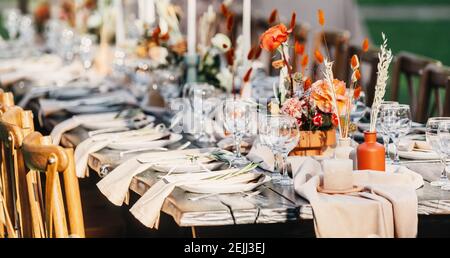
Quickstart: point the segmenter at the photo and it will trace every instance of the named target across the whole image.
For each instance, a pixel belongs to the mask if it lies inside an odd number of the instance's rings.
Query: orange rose
[[[325,80],[317,80],[312,86],[312,91],[310,96],[311,100],[314,104],[316,106],[323,112],[327,113],[331,113],[333,111],[332,94],[331,90],[328,84]],[[340,114],[346,104],[346,98],[347,100],[346,91],[346,86],[344,82],[336,79],[334,79],[333,83],[336,90],[336,97],[338,109],[338,113]]]
[[[289,33],[285,25],[284,24],[280,24],[270,28],[261,35],[260,40],[260,47],[270,52],[272,52],[278,48],[281,44],[287,41]]]

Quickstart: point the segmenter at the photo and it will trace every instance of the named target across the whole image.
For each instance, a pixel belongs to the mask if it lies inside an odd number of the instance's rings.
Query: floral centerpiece
[[[332,64],[328,57],[324,57],[318,48],[314,52],[314,56],[317,62],[323,65],[323,72],[324,78],[313,83],[305,73],[309,58],[304,52],[305,47],[302,43],[294,41],[294,55],[298,55],[302,68],[295,72],[290,62],[290,53],[289,38],[295,27],[297,15],[293,12],[289,27],[281,23],[270,28],[260,36],[260,48],[272,53],[277,51],[279,58],[272,63],[274,68],[280,69],[280,78],[278,87],[274,87],[275,101],[271,101],[269,105],[270,112],[286,114],[296,119],[302,132],[300,141],[297,147],[293,150],[292,154],[299,155],[320,155],[330,147],[336,145],[336,129],[339,128],[340,139],[348,137],[349,116],[353,100],[357,98],[361,89],[358,85],[360,78],[358,56],[353,56],[351,66],[353,70],[352,81],[348,90],[344,81],[334,79],[332,71]],[[325,22],[324,11],[318,10],[318,21],[322,27]],[[273,20],[273,12],[269,20]]]
[[[180,31],[179,26],[180,9],[168,1],[156,1],[156,9],[159,16],[159,23],[153,28],[148,24],[140,24],[142,27],[142,34],[135,51],[136,55],[141,58],[150,58],[154,69],[163,68],[170,66],[177,66],[182,65],[183,57],[187,49],[187,45],[185,40]]]
[[[208,83],[229,93],[239,94],[243,97],[247,98],[251,96],[251,87],[249,84],[252,77],[253,65],[253,61],[259,58],[261,53],[261,49],[257,47],[252,47],[246,55],[243,54],[243,37],[241,34],[237,39],[233,38],[234,20],[235,15],[230,8],[232,1],[228,0],[223,2],[220,6],[220,13],[225,18],[226,24],[225,33],[215,33],[217,15],[214,11],[212,5],[209,6],[207,11],[200,19],[200,27],[199,31],[200,37],[200,61],[198,67],[198,75],[199,81]],[[241,84],[239,93],[236,84]]]

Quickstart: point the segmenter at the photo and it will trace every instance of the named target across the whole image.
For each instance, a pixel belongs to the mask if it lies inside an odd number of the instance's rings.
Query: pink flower
[[[291,99],[287,99],[282,106],[281,111],[283,113],[295,118],[301,118],[302,114],[303,106],[302,103],[303,102],[296,98],[289,98]]]

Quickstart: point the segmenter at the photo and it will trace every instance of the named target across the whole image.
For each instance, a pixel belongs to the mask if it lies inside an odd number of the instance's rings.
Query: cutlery
[[[123,151],[119,153],[119,155],[121,158],[127,154],[139,152],[148,151],[168,151],[168,149],[164,147],[150,147],[148,148],[142,148],[131,150]]]
[[[210,197],[218,195],[220,193],[210,193],[212,194],[207,194],[194,197],[187,198],[189,199],[187,200],[196,201]]]
[[[437,159],[432,159],[434,160],[402,160],[398,163],[403,164],[421,163],[440,163],[441,161]],[[446,163],[450,163],[450,159],[449,161],[448,159]]]

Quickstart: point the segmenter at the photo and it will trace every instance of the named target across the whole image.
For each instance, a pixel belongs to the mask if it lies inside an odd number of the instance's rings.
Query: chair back
[[[2,90],[0,90],[0,113],[4,113],[6,110],[6,109],[15,105],[14,102],[14,97],[12,93],[10,92],[5,92]]]
[[[333,71],[335,79],[345,80],[346,73],[348,64],[347,61],[347,51],[351,33],[346,30],[334,30],[330,31],[325,31],[317,33],[315,37],[315,42],[313,50],[319,49],[325,57],[328,53],[330,57],[333,62]],[[315,59],[313,59],[312,66],[312,73],[313,81],[321,78],[321,74],[319,70],[319,65]]]
[[[420,82],[419,95],[420,97],[418,101],[416,121],[422,123],[426,123],[427,119],[432,116],[442,116],[446,117],[450,116],[450,68],[434,64],[429,64],[424,69]],[[434,97],[434,101],[432,103],[432,97]],[[444,93],[442,97],[442,93]]]
[[[413,114],[413,119],[415,122],[418,118],[417,113],[418,99],[419,97],[418,92],[420,92],[420,77],[422,76],[424,68],[429,64],[433,63],[439,65],[441,65],[439,61],[429,58],[406,52],[400,52],[396,57],[393,70],[392,81],[391,86],[392,84],[391,100],[395,101],[399,101],[399,94],[401,85],[402,77],[406,78],[406,82],[408,97],[410,100],[411,113]]]
[[[34,130],[33,121],[33,116],[31,111],[24,111],[21,107],[14,106],[9,108],[0,117],[1,174],[2,198],[6,206],[7,214],[10,219],[17,237],[32,237],[32,227],[30,206],[28,200],[28,184],[34,182],[27,182],[27,173],[24,164],[22,155],[20,151],[24,137]]]
[[[360,69],[362,76],[361,81],[361,85],[365,94],[366,99],[365,101],[367,106],[371,106],[373,102],[375,93],[375,89],[377,78],[377,73],[378,69],[377,67],[379,60],[378,56],[379,50],[377,49],[370,49],[365,53],[360,46],[350,45],[347,52],[346,79],[347,83],[351,81],[352,71],[350,64],[351,59],[353,55],[357,55],[359,57],[360,65]]]
[[[22,150],[26,166],[32,171],[42,172],[45,176],[44,205],[41,211],[45,220],[45,237],[52,237],[63,238],[71,236],[78,237],[85,237],[82,209],[78,181],[75,171],[75,167],[72,149],[65,149],[59,146],[52,145],[50,137],[45,137],[36,131],[27,135],[23,141]],[[62,174],[64,188],[61,188],[60,175]],[[64,196],[62,190],[64,189]]]

